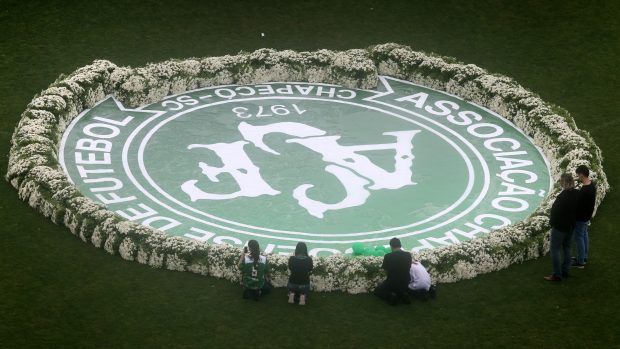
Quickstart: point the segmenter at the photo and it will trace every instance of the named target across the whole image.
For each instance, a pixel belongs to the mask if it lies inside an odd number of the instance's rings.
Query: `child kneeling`
[[[410,282],[408,286],[408,293],[412,296],[424,299],[425,300],[429,297],[435,297],[436,287],[431,283],[431,279],[430,275],[423,265],[418,261],[413,260],[410,269]]]

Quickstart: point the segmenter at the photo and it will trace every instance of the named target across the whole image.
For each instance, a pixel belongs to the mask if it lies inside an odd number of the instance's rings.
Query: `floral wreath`
[[[156,102],[166,96],[204,87],[231,84],[253,84],[277,81],[301,81],[336,84],[352,88],[370,89],[376,87],[379,75],[395,77],[449,93],[488,108],[508,119],[532,138],[550,161],[555,188],[534,213],[525,220],[493,231],[486,236],[449,246],[413,253],[413,258],[423,262],[436,282],[451,282],[502,269],[513,264],[540,257],[549,250],[548,232],[550,207],[560,191],[557,180],[562,172],[573,173],[578,165],[587,165],[591,170],[591,178],[597,181],[597,208],[610,188],[602,166],[602,153],[589,133],[578,129],[573,119],[566,110],[546,102],[508,77],[490,73],[474,64],[463,64],[452,58],[415,51],[406,46],[389,43],[367,48],[336,52],[324,49],[312,52],[279,51],[266,49],[235,55],[167,61],[136,68],[120,67],[106,60],[98,60],[66,76],[61,76],[28,104],[13,134],[6,178],[18,191],[19,197],[54,222],[67,226],[74,235],[112,254],[153,267],[198,273],[238,282],[240,277],[236,264],[241,249],[228,245],[214,245],[185,238],[168,236],[163,232],[126,220],[85,196],[69,181],[58,161],[58,144],[65,129],[75,117],[109,95],[113,95],[126,106],[135,107]],[[318,291],[368,292],[384,278],[380,257],[357,257],[336,255],[328,257],[314,257],[313,288]],[[285,286],[288,278],[287,256],[269,255],[272,281],[275,286]]]

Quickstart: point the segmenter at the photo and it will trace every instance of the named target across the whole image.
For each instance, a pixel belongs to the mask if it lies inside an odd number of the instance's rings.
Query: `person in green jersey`
[[[289,294],[288,303],[294,304],[297,297],[300,305],[305,305],[307,296],[310,289],[310,274],[313,268],[313,262],[311,257],[309,257],[306,244],[303,242],[299,242],[296,247],[294,256],[289,257],[288,266],[290,273],[287,287],[288,287]]]
[[[240,257],[238,265],[242,273],[243,295],[243,299],[251,299],[258,300],[261,296],[266,295],[269,291],[269,287],[268,272],[269,268],[266,256],[261,255],[259,245],[256,240],[250,240],[244,250]]]

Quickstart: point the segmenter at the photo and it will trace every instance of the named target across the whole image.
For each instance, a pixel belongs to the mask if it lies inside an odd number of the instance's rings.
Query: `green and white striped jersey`
[[[240,267],[242,271],[242,283],[244,287],[252,289],[259,289],[264,287],[265,281],[265,276],[268,270],[268,265],[267,258],[261,255],[258,262],[254,267],[254,262],[252,258],[248,255],[246,255]]]

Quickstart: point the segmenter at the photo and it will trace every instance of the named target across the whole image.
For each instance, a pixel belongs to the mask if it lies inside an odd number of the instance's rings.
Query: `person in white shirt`
[[[431,276],[423,265],[418,261],[413,260],[410,269],[410,282],[408,286],[408,290],[411,295],[425,297],[434,295],[434,288],[431,282]]]

